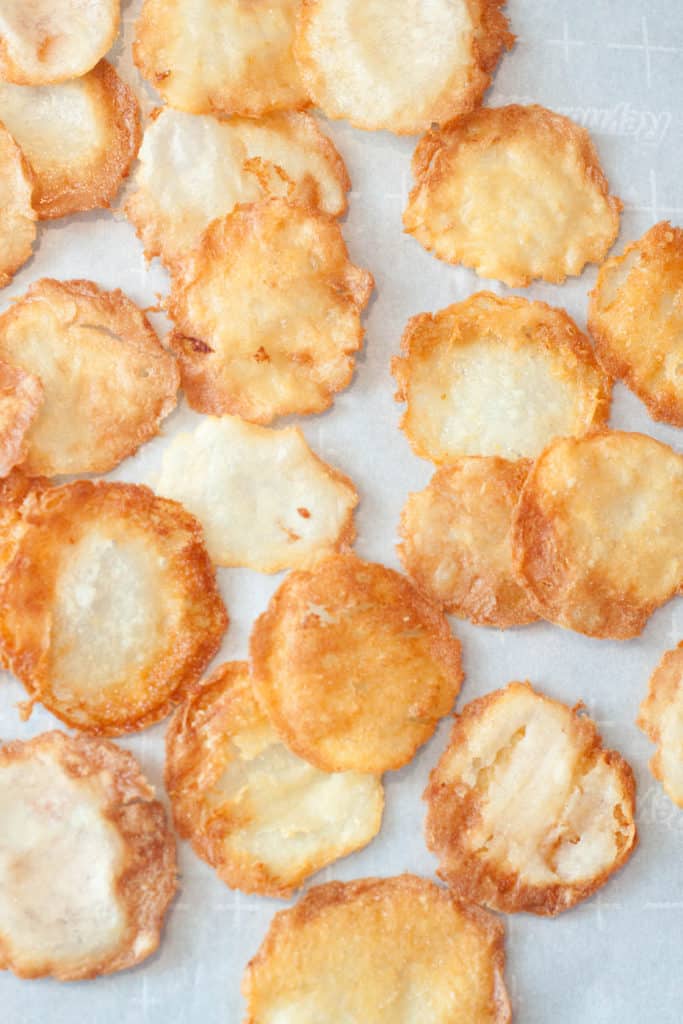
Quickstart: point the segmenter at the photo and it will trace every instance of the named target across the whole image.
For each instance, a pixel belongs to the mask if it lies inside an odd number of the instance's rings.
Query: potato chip
[[[49,975],[63,981],[90,978],[135,966],[158,948],[164,917],[176,889],[175,843],[163,809],[133,756],[107,741],[52,731],[26,742],[14,741],[0,746],[0,816],[4,824],[0,836],[0,967],[27,979]]]
[[[14,85],[0,81],[0,118],[19,144],[35,175],[33,204],[40,219],[50,219],[109,205],[127,175],[140,143],[139,109],[135,95],[106,61],[102,61],[84,77],[56,85],[29,87]]]
[[[397,400],[408,403],[401,425],[415,453],[439,464],[469,455],[496,456],[512,459],[536,457],[555,435],[581,435],[608,421],[611,384],[596,360],[588,340],[563,310],[517,297],[500,298],[489,292],[482,292],[433,314],[421,314],[409,320],[402,338],[402,356],[393,360],[392,369],[398,383]]]
[[[61,487],[29,491],[20,508],[21,523],[11,559],[0,579],[0,641],[12,672],[22,681],[30,697],[28,709],[38,700],[69,726],[93,733],[112,736],[139,730],[164,718],[197,680],[218,649],[228,621],[197,521],[176,503],[155,496],[148,488],[137,485],[80,480]]]
[[[202,524],[210,557],[216,564],[231,567],[240,566],[271,573],[290,568],[307,568],[325,552],[347,548],[355,538],[353,511],[358,502],[357,492],[348,478],[322,461],[309,447],[299,427],[275,430],[250,424],[237,417],[227,416],[219,418],[205,417],[192,433],[175,435],[164,452],[162,472],[156,491],[183,504]]]
[[[374,286],[372,275],[350,263],[338,222],[324,213],[277,198],[239,208],[207,229],[198,249],[174,269],[168,310],[177,327],[167,340],[179,359],[182,384],[191,408],[216,415],[231,413],[259,423],[270,423],[277,415],[317,413],[331,406],[333,394],[349,385],[354,369],[354,356],[362,345],[363,330],[359,319]]]
[[[528,683],[513,683],[468,704],[457,717],[446,752],[432,773],[424,797],[428,804],[426,843],[439,859],[438,873],[461,899],[472,900],[505,912],[526,911],[551,917],[589,897],[630,857],[638,840],[635,823],[635,781],[629,765],[615,751],[605,750],[594,723],[581,712],[534,691]]]
[[[43,401],[43,388],[37,377],[0,360],[0,477],[6,477],[11,470],[25,459],[28,449],[27,434],[38,413]]]
[[[579,275],[587,262],[601,263],[617,236],[622,203],[609,193],[609,187],[588,133],[567,118],[537,105],[512,107],[481,108],[439,130],[429,131],[418,144],[413,159],[414,186],[404,213],[404,228],[439,259],[473,268],[480,277],[498,279],[513,287],[524,287],[536,278],[559,284],[568,276]]]
[[[324,771],[356,771],[378,773],[404,766],[433,733],[438,722],[452,707],[462,682],[460,647],[439,607],[415,589],[404,576],[382,565],[364,562],[351,553],[328,556],[309,571],[296,571],[288,575],[253,628],[250,646],[255,692],[287,747]]]
[[[504,981],[504,930],[501,922],[480,908],[459,903],[447,890],[412,874],[390,878],[371,878],[344,883],[334,882],[311,889],[298,904],[275,915],[263,944],[248,966],[241,986],[247,1002],[246,1024],[345,1022],[356,1024],[509,1024],[512,1015]]]
[[[657,752],[650,762],[650,769],[655,778],[661,782],[667,794],[679,807],[683,807],[683,641],[676,649],[666,652],[649,681],[649,693],[640,708],[637,724],[657,746]]]
[[[160,421],[175,407],[179,378],[175,359],[165,351],[144,314],[120,291],[104,292],[91,282],[41,279],[0,317],[0,358],[40,380],[45,398],[27,435],[28,449],[23,468],[30,475],[51,475],[94,472],[105,473],[157,433]]]
[[[515,570],[540,615],[550,621],[593,637],[626,639],[639,635],[653,611],[676,593],[683,583],[683,457],[662,443],[646,435],[616,431],[605,431],[582,439],[557,439],[542,453],[529,474],[513,520],[512,541]]]
[[[33,173],[19,147],[6,129],[0,123],[0,289],[8,284],[17,270],[30,259],[37,232],[36,225],[37,215],[32,204],[34,181]]]

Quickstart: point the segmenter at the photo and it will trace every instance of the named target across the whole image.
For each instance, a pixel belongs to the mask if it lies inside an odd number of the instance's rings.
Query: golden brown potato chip
[[[683,456],[647,435],[606,430],[588,437],[557,439],[542,453],[529,474],[513,519],[512,541],[515,570],[542,618],[593,637],[626,639],[639,635],[652,612],[677,592],[683,583]]]
[[[441,129],[428,132],[418,144],[412,161],[415,181],[404,215],[404,228],[439,259],[473,268],[480,277],[496,278],[513,287],[525,287],[536,277],[552,283],[562,283],[568,275],[578,275],[588,262],[601,263],[618,234],[621,202],[609,194],[608,185],[588,133],[568,118],[534,105],[479,109]]]
[[[246,892],[286,897],[308,877],[326,865],[368,844],[380,829],[383,806],[383,787],[377,776],[355,772],[325,773],[288,751],[255,700],[247,662],[233,662],[220,666],[177,710],[167,731],[166,788],[171,800],[176,828],[181,837],[191,840],[195,852],[215,868],[220,878],[230,886]]]
[[[34,175],[19,147],[7,130],[0,123],[0,289],[8,284],[16,271],[30,259],[37,232],[36,225],[37,215],[32,204],[34,184]]]
[[[0,359],[0,477],[6,477],[11,470],[26,458],[28,447],[27,434],[37,415],[43,401],[43,388],[37,377],[5,362]]]
[[[3,823],[0,852],[0,967],[27,979],[50,975],[63,981],[90,978],[129,968],[145,959],[158,948],[164,916],[176,890],[175,842],[162,807],[133,756],[107,741],[52,731],[25,742],[15,741],[0,746],[0,814]]]
[[[104,292],[91,282],[41,279],[0,317],[0,358],[40,379],[45,398],[27,435],[28,449],[23,468],[28,475],[107,472],[158,432],[160,421],[175,407],[179,376],[175,358],[165,351],[144,314],[120,291]]]
[[[127,175],[140,143],[139,109],[135,95],[106,61],[101,61],[93,70],[81,78],[51,86],[25,87],[0,81],[0,118],[19,144],[35,175],[33,204],[40,219],[50,219],[109,205]]]
[[[641,705],[637,724],[657,746],[657,752],[650,762],[650,769],[655,778],[661,781],[666,792],[679,807],[683,807],[683,641],[676,649],[666,652],[650,679],[648,695]]]
[[[614,377],[621,379],[646,405],[653,419],[683,427],[683,230],[663,221],[651,228],[640,240],[629,245],[621,256],[610,258],[600,270],[596,286],[591,293],[588,327],[595,340],[597,355],[605,369]]]
[[[611,393],[610,382],[596,360],[589,341],[563,310],[517,297],[500,298],[489,292],[482,292],[433,314],[420,314],[409,320],[402,338],[402,356],[394,359],[391,367],[398,383],[397,400],[408,403],[401,425],[416,453],[439,464],[470,455],[496,455],[511,459],[536,457],[555,435],[581,435],[607,422]]]
[[[363,336],[360,317],[374,285],[371,273],[351,265],[338,222],[324,213],[276,198],[239,208],[221,220],[214,221],[203,235],[201,246],[174,269],[168,309],[177,327],[167,340],[179,359],[182,384],[191,408],[216,415],[234,413],[254,422],[269,423],[279,415],[317,413],[331,406],[333,394],[349,385]]]
[[[446,751],[432,773],[424,797],[428,804],[426,843],[439,859],[438,873],[458,896],[505,912],[527,911],[550,917],[587,898],[627,861],[636,846],[635,781],[629,765],[614,751],[604,749],[594,722],[579,711],[535,692],[528,683],[513,683],[468,704],[458,716]]]
[[[16,544],[23,529],[23,521],[21,515],[21,508],[29,493],[45,491],[52,483],[46,478],[25,476],[20,469],[13,468],[8,475],[0,479],[0,575],[11,559]],[[3,651],[0,646],[0,664],[7,667]]]
[[[445,889],[412,874],[390,878],[371,878],[346,883],[334,882],[313,888],[292,908],[276,913],[262,946],[247,967],[242,987],[247,1003],[246,1024],[342,1022],[362,1024],[509,1024],[512,1015],[504,981],[504,931],[502,922],[479,908],[460,903]]]
[[[296,571],[288,575],[255,625],[249,646],[256,694],[288,747],[324,771],[357,771],[377,773],[402,767],[431,736],[439,720],[451,709],[462,682],[460,646],[438,606],[417,591],[404,576],[379,564],[364,562],[351,553],[328,556],[309,571]]]
[[[112,736],[141,729],[164,718],[197,680],[218,649],[228,621],[197,521],[174,502],[156,497],[146,486],[81,480],[61,487],[30,491],[19,509],[21,520],[12,556],[0,580],[0,641],[11,670],[27,688],[30,706],[38,700],[67,725],[92,733]]]

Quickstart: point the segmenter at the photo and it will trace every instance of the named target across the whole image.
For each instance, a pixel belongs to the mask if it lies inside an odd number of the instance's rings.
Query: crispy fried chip
[[[22,681],[30,696],[30,705],[39,700],[66,724],[93,733],[113,735],[139,730],[164,718],[201,674],[217,650],[228,621],[197,521],[176,503],[155,496],[148,488],[139,485],[82,481],[56,488],[29,492],[20,509],[22,523],[12,557],[0,581],[0,641],[13,673]]]
[[[409,320],[402,338],[402,356],[393,360],[392,369],[398,383],[397,400],[408,402],[401,424],[416,454],[441,464],[466,455],[498,455],[506,458],[535,457],[554,436],[582,434],[607,422],[610,402],[610,382],[596,360],[589,342],[565,311],[517,297],[501,298],[483,291],[434,314],[421,314]]]
[[[42,280],[37,282],[0,317],[0,358],[40,379],[45,399],[28,434],[28,450],[23,469],[30,475],[50,475],[93,472],[105,473],[157,433],[160,421],[175,407],[179,378],[176,361],[162,346],[144,314],[120,291],[103,292],[93,282]]]
[[[205,417],[192,433],[174,436],[164,454],[162,472],[156,491],[179,502],[202,522],[209,554],[217,565],[246,567],[271,574],[289,568],[307,568],[323,553],[348,547],[356,537],[352,513],[359,499],[351,480],[315,456],[298,427],[275,430],[250,424],[235,416]]]
[[[513,287],[524,287],[536,278],[559,284],[569,275],[578,275],[588,262],[602,262],[618,233],[621,202],[611,195],[588,132],[565,117],[538,106],[511,106],[500,108],[482,108],[440,130],[429,131],[418,144],[412,161],[415,181],[404,216],[404,228],[439,259],[473,268],[481,277],[496,278]]]
[[[364,562],[351,553],[328,556],[311,571],[295,571],[286,578],[252,631],[250,650],[256,692],[277,731],[291,750],[325,771],[358,771],[378,773],[403,766],[432,735],[439,719],[450,711],[462,681],[460,646],[438,606],[417,591],[405,577],[382,565]]]
[[[256,422],[269,424],[276,416],[319,412],[331,406],[333,394],[349,385],[354,369],[354,356],[362,344],[361,312],[367,303],[374,283],[371,273],[351,265],[338,222],[322,212],[276,198],[240,208],[209,226],[198,249],[174,269],[168,312],[177,325],[168,342],[179,358],[182,384],[192,409],[215,414],[233,413]]]
[[[26,979],[49,975],[64,981],[95,977],[134,966],[156,950],[165,914],[176,890],[175,844],[163,809],[132,755],[106,741],[52,731],[25,742],[16,741],[0,746],[0,814],[3,824],[0,840],[0,966]]]
[[[540,456],[527,478],[513,521],[512,540],[515,570],[542,618],[594,637],[626,639],[639,635],[653,610],[673,596],[683,583],[683,457],[659,441],[642,434],[606,431],[581,439],[557,439]]]
[[[683,427],[683,229],[672,227],[668,222],[661,222],[649,230],[640,240],[629,245],[621,256],[609,259],[600,270],[596,286],[591,294],[589,329],[595,340],[598,358],[610,375],[621,379],[646,405],[653,419]]]
[[[504,931],[502,923],[480,908],[459,903],[447,890],[411,874],[392,878],[370,878],[347,883],[335,882],[313,888],[298,904],[275,915],[263,944],[247,968],[242,987],[247,1003],[246,1024],[342,1022],[356,1024],[509,1024],[511,1013],[504,981]]]
[[[230,886],[246,892],[285,897],[322,867],[368,844],[380,829],[383,806],[383,789],[379,777],[355,772],[324,773],[289,751],[276,734],[254,696],[247,661],[222,664],[174,715],[167,734],[166,788],[170,796],[177,832],[191,841],[196,853],[215,868],[220,878]]]
[[[313,101],[331,118],[347,118],[354,126],[369,130],[385,129],[401,134],[414,134],[462,115],[478,106],[504,49],[511,47],[515,39],[508,31],[508,23],[501,10],[506,0],[404,0],[398,5],[388,0],[304,0],[298,19],[295,52],[301,75]]]
[[[50,219],[109,205],[127,174],[140,144],[139,106],[133,93],[106,61],[101,61],[94,69],[82,78],[52,86],[24,87],[0,81],[0,119],[12,134],[23,151],[35,175],[33,204],[40,219]]]
[[[683,807],[683,641],[676,649],[666,652],[650,679],[648,695],[641,705],[637,721],[638,725],[657,746],[657,751],[650,763],[650,769],[654,777],[661,781],[667,794],[678,806]]]
[[[0,289],[8,284],[16,271],[30,258],[37,231],[36,226],[37,215],[32,204],[34,184],[34,175],[19,147],[7,130],[0,123]]]
[[[6,477],[11,470],[25,459],[28,451],[27,434],[38,413],[43,401],[43,388],[37,377],[5,362],[0,359],[0,477]]]
[[[11,559],[24,525],[21,513],[22,505],[30,493],[42,492],[51,486],[51,482],[45,477],[26,477],[20,469],[13,468],[7,476],[0,478],[0,575]],[[6,668],[6,659],[0,646],[0,663]]]

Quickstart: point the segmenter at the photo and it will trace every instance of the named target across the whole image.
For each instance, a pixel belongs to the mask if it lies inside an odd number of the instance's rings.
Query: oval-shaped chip
[[[0,359],[0,477],[6,477],[13,468],[25,460],[28,450],[27,434],[36,417],[43,402],[43,388],[37,377],[5,362]]]
[[[567,276],[580,274],[587,262],[601,263],[618,234],[621,202],[612,195],[588,133],[569,119],[537,105],[479,109],[441,129],[428,132],[418,144],[413,159],[414,186],[404,213],[404,228],[439,259],[473,268],[480,277],[496,278],[513,287],[525,287],[535,278],[561,284]]]
[[[162,719],[182,700],[188,687],[195,683],[218,649],[228,621],[197,521],[178,504],[155,496],[148,488],[138,485],[80,480],[64,486],[29,492],[20,508],[21,523],[10,560],[0,580],[0,641],[11,670],[29,691],[29,709],[37,700],[68,725],[92,733],[112,736],[141,729]]]
[[[657,751],[650,763],[650,769],[655,778],[660,781],[669,797],[679,806],[683,808],[683,641],[675,649],[665,653],[650,679],[648,695],[641,705],[637,721],[638,725],[657,746]]]
[[[439,860],[438,873],[459,897],[507,912],[526,911],[550,917],[587,898],[627,861],[636,846],[635,781],[630,767],[617,752],[603,749],[595,724],[581,712],[534,691],[529,684],[513,683],[468,704],[457,717],[448,746],[432,774],[423,798],[427,801],[426,841]]]
[[[33,205],[34,175],[20,148],[7,130],[0,123],[0,289],[8,284],[17,270],[30,259],[37,232],[36,225],[37,215]]]
[[[0,837],[0,966],[26,979],[49,975],[63,981],[86,979],[132,967],[153,953],[158,947],[164,916],[176,890],[175,842],[162,807],[131,754],[106,741],[52,731],[25,742],[15,741],[0,746],[0,815],[3,825]]]

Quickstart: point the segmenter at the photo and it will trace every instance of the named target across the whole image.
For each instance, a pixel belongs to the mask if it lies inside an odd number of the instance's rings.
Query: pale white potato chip
[[[679,806],[683,808],[683,641],[673,650],[666,652],[650,679],[648,695],[641,705],[637,722],[640,727],[657,746],[657,752],[650,762],[650,771],[662,784],[669,797]]]
[[[0,478],[6,477],[13,468],[25,460],[28,450],[27,434],[36,417],[43,402],[43,387],[37,377],[5,362],[0,359]]]
[[[7,130],[0,123],[0,288],[8,284],[16,271],[30,259],[37,232],[36,225],[37,215],[33,206],[34,175],[20,148]]]

